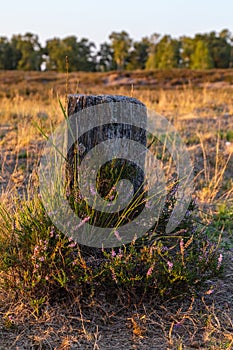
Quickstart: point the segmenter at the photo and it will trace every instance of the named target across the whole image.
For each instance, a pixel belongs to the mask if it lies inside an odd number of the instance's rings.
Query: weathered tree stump
[[[76,140],[67,151],[67,179],[68,195],[77,201],[77,198],[82,201],[79,191],[78,178],[78,168],[85,157],[94,147],[107,140],[120,139],[119,146],[120,148],[126,139],[134,141],[146,146],[146,130],[147,117],[145,105],[135,98],[113,95],[84,95],[79,94],[75,95],[68,95],[68,114],[69,118],[79,112],[89,107],[93,107],[104,103],[110,114],[114,114],[112,111],[115,102],[124,102],[128,104],[140,106],[139,110],[141,121],[141,128],[129,120],[133,121],[134,115],[129,115],[128,122],[125,123],[113,118],[110,123],[105,124],[102,114],[98,115],[99,121],[99,126],[94,127],[82,134],[80,131],[80,125],[76,126],[75,130],[68,130],[68,143],[72,143],[72,139]],[[144,155],[141,155],[140,163],[141,167],[126,159],[117,159],[104,165],[100,170],[101,181],[96,186],[101,196],[106,197],[113,187],[117,179],[127,179],[133,184],[134,194],[134,201],[142,197],[144,192],[144,173],[143,169]],[[115,226],[117,219],[124,211],[120,211],[117,216],[114,214],[109,215],[110,220],[104,225]],[[134,210],[126,220],[131,220],[134,216],[139,214],[142,209],[139,205],[134,207]],[[96,216],[93,222],[96,225],[102,225],[101,213],[96,210]]]

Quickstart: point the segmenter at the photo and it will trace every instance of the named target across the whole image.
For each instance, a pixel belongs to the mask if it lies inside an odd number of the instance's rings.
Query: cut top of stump
[[[89,107],[94,106],[105,103],[118,102],[123,102],[132,103],[138,105],[145,106],[142,102],[135,98],[126,96],[116,95],[94,95],[74,94],[69,94],[68,97],[68,115],[70,116],[84,109]]]

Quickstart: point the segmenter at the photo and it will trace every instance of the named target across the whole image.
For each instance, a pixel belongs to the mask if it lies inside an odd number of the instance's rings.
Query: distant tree
[[[231,35],[229,31],[226,29],[221,31],[218,36],[214,31],[207,35],[206,37],[206,41],[208,45],[209,50],[213,60],[214,68],[229,68],[230,64],[231,56],[231,44],[230,39]]]
[[[233,37],[232,35],[230,39],[231,45],[231,49],[230,60],[229,67],[232,68],[233,68]]]
[[[115,69],[116,69],[116,64],[114,60],[114,53],[112,48],[107,42],[104,43],[100,45],[100,49],[97,53],[97,69],[100,71],[109,71]]]
[[[18,64],[19,59],[20,61],[21,56],[20,52],[15,48],[13,46],[11,42],[5,37],[0,37],[0,69],[9,70],[16,69]]]
[[[157,68],[156,65],[156,58],[157,46],[160,40],[160,37],[161,35],[157,33],[155,33],[151,35],[149,41],[150,44],[148,50],[148,57],[145,66],[146,69],[149,70]]]
[[[70,72],[79,70],[78,69],[78,64],[79,64],[78,60],[79,46],[78,41],[76,36],[69,36],[60,41],[62,42],[60,44],[62,55],[59,55],[59,59],[61,60],[60,65],[60,70],[63,71],[66,69],[66,56],[68,56],[69,62],[69,70]]]
[[[95,56],[93,53],[93,49],[95,48],[95,44],[87,39],[86,38],[82,38],[78,43],[78,64],[77,69],[81,71],[95,71],[96,69],[96,65]]]
[[[154,69],[158,68],[162,69],[169,68],[175,68],[179,67],[180,63],[180,41],[175,39],[172,39],[170,35],[165,35],[159,42],[153,45],[154,46],[150,54],[146,63],[146,69],[151,70],[149,69]]]
[[[11,53],[10,61],[12,65],[12,69],[14,70],[18,68],[19,62],[22,57],[22,53],[21,51],[18,47],[18,43],[17,36],[13,35],[10,41]]]
[[[111,46],[113,50],[114,59],[117,65],[118,70],[125,69],[125,68],[131,47],[132,43],[132,39],[129,36],[127,32],[123,31],[119,33],[117,32],[112,32],[109,38],[111,41]]]
[[[69,36],[63,39],[55,38],[47,40],[45,47],[41,47],[38,36],[29,32],[23,35],[13,35],[10,40],[4,36],[0,37],[0,69],[4,69],[41,70],[42,65],[47,69],[62,72],[66,71],[66,56],[69,56],[69,71],[107,71],[117,69],[125,69],[129,70],[140,69],[157,69],[176,68],[180,67],[185,68],[199,69],[218,68],[226,68],[233,67],[233,35],[228,29],[224,29],[218,33],[214,31],[202,34],[197,33],[194,38],[183,36],[179,39],[175,39],[168,35],[161,37],[159,33],[155,33],[149,38],[145,37],[138,41],[134,42],[126,31],[116,32],[112,32],[109,37],[110,43],[106,43],[101,44],[99,51],[95,53],[95,44],[86,38],[81,38],[79,41],[75,35]]]
[[[66,68],[65,63],[65,58],[66,56],[70,56],[72,54],[71,49],[72,48],[67,47],[63,41],[59,38],[54,38],[46,41],[45,53],[46,57],[46,69],[49,70],[55,70],[59,72],[64,72]]]
[[[95,71],[95,64],[94,59],[92,55],[92,49],[95,45],[87,40],[89,39],[81,39],[79,42],[75,36],[69,36],[62,40],[58,38],[51,39],[46,42],[45,55],[46,53],[46,68],[49,70],[56,70],[63,73],[66,69],[66,55],[69,59],[69,71]]]
[[[24,70],[37,70],[37,71],[41,70],[42,56],[42,52],[40,43],[37,35],[31,33],[27,33],[24,35],[14,35],[11,40],[12,44],[13,52],[15,48],[15,53],[18,52],[19,54],[17,65],[17,69]]]
[[[193,63],[191,63],[191,56],[193,56],[197,46],[200,46],[200,41],[206,43],[201,45],[207,47],[209,52],[207,56],[211,55],[211,59],[207,65],[215,68],[227,68],[230,66],[232,45],[231,44],[231,34],[226,28],[218,34],[214,31],[204,34],[196,34],[194,38],[185,37],[181,37],[181,54],[180,52],[181,57],[182,67],[188,68],[193,67]],[[202,48],[205,52],[207,49]],[[199,67],[201,64],[199,61]]]
[[[214,65],[213,62],[211,55],[206,42],[202,40],[198,40],[200,41],[197,41],[194,53],[191,56],[191,61],[190,68],[193,69],[208,69],[213,68]]]
[[[129,55],[128,59],[129,63],[127,64],[126,69],[132,70],[139,69],[143,69],[145,68],[148,57],[150,45],[150,42],[148,38],[146,37],[141,40],[142,41],[134,42],[133,44],[133,48]]]
[[[180,53],[180,57],[181,61],[180,63],[182,68],[190,68],[191,64],[191,57],[195,49],[195,40],[192,38],[185,36],[184,36],[180,38],[180,46],[181,44]]]

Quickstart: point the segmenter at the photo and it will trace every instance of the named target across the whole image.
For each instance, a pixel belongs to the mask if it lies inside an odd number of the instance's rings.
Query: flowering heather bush
[[[0,269],[4,284],[4,288],[10,291],[14,297],[22,297],[45,301],[58,300],[66,294],[71,292],[80,297],[98,295],[100,290],[110,294],[115,294],[121,289],[130,294],[137,295],[148,293],[166,297],[176,294],[180,294],[220,271],[223,257],[218,252],[216,244],[210,242],[201,231],[196,230],[191,214],[195,207],[193,202],[190,206],[189,211],[175,232],[167,236],[163,230],[173,205],[174,190],[169,194],[163,214],[157,226],[145,236],[127,245],[114,249],[97,249],[80,246],[71,238],[66,237],[55,228],[46,213],[38,196],[17,205],[13,213],[8,213],[4,208],[0,206],[0,228],[1,232],[0,247],[1,260]]]

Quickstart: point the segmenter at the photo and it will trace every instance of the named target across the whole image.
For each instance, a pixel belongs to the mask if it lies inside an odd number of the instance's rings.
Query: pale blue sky
[[[0,36],[6,36],[10,38],[12,34],[24,33],[28,31],[39,35],[40,42],[44,44],[45,40],[54,37],[63,37],[73,34],[79,38],[86,37],[98,44],[108,40],[109,34],[113,31],[117,31],[126,30],[134,40],[140,39],[144,36],[149,36],[155,32],[163,34],[170,34],[174,37],[185,35],[192,35],[213,30],[219,31],[226,28],[233,32],[233,0],[227,0],[150,0],[75,0],[41,0],[37,1],[27,0],[2,0],[0,7]]]

